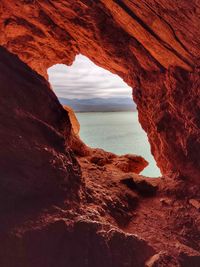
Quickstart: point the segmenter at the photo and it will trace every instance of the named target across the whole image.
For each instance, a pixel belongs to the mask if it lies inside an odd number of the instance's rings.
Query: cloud
[[[69,99],[78,98],[83,99],[99,97],[118,97],[116,96],[125,97],[131,97],[131,88],[119,77],[97,66],[86,57],[78,54],[75,61],[72,66],[60,64],[55,65],[48,69],[49,80],[55,92],[58,97],[71,98]]]

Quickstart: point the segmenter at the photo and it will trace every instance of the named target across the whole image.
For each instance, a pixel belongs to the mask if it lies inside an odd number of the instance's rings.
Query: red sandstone
[[[200,88],[199,69],[200,5],[198,1],[177,0],[146,0],[142,1],[130,0],[76,0],[62,1],[32,0],[1,0],[0,5],[0,99],[0,196],[1,200],[0,267],[30,267],[34,266],[107,267],[140,267],[145,266],[200,267],[200,220],[199,211],[200,195],[199,188],[200,166],[199,162],[200,152],[199,92]],[[127,155],[120,157],[99,149],[91,150],[77,136],[78,128],[71,127],[72,116],[59,103],[46,80],[47,76],[47,68],[57,63],[72,64],[75,56],[80,53],[88,57],[98,65],[122,77],[133,89],[133,98],[137,104],[141,125],[147,133],[153,154],[163,175],[155,181],[137,174],[147,165],[146,161],[140,157]]]

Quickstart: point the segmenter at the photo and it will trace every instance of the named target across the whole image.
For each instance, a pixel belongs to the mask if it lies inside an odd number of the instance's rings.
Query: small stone
[[[157,263],[160,257],[160,254],[156,254],[154,255],[146,262],[145,267],[154,267],[156,263],[156,261]]]
[[[167,266],[172,267],[172,266],[174,267],[175,266],[175,262],[174,262],[172,257],[165,252],[164,251],[160,251],[160,252],[154,255],[145,263],[145,267],[159,267],[164,266],[162,267]]]
[[[190,204],[198,210],[200,211],[200,202],[198,200],[194,199],[190,199],[189,202]]]
[[[161,198],[160,201],[163,206],[171,206],[172,204],[172,200],[167,198]]]

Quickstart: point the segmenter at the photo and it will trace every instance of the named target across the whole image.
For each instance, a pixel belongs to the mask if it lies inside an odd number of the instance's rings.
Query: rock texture
[[[0,27],[1,31],[0,44],[12,51],[39,73],[46,76],[46,69],[56,63],[71,64],[78,53],[84,54],[97,64],[119,75],[133,88],[133,95],[138,107],[140,121],[149,138],[154,156],[163,174],[197,181],[200,169],[199,160],[199,114],[198,103],[199,73],[198,69],[199,63],[199,19],[200,7],[198,1],[177,0],[179,1],[147,0],[138,2],[133,0],[93,1],[89,0],[49,1],[10,1],[2,0],[0,4]]]
[[[77,191],[81,184],[80,168],[74,156],[69,150],[69,134],[71,130],[71,125],[67,113],[59,103],[56,97],[50,89],[48,83],[41,77],[21,62],[14,56],[9,54],[6,50],[0,47],[0,56],[1,60],[0,65],[0,96],[0,120],[1,124],[0,135],[0,142],[1,146],[0,153],[0,171],[1,175],[0,184],[0,207],[4,208],[8,205],[15,206],[19,202],[34,198],[42,198],[65,194],[70,197]]]
[[[55,266],[89,267],[95,266],[132,267],[149,266],[188,267],[200,265],[200,221],[198,205],[200,197],[199,186],[200,165],[199,160],[200,153],[199,92],[200,85],[199,74],[199,23],[200,3],[194,0],[146,0],[142,1],[128,0],[77,0],[61,1],[43,0],[0,0],[0,7],[0,102],[0,226],[0,265],[4,267]],[[77,136],[79,126],[71,128],[70,112],[62,108],[47,81],[47,68],[56,63],[72,64],[75,56],[80,53],[88,57],[98,65],[122,77],[133,89],[133,97],[137,105],[141,124],[147,133],[153,154],[163,174],[156,182],[132,173],[139,173],[147,163],[140,157],[127,155],[119,157],[99,149],[91,150]],[[9,52],[16,54],[18,58]]]
[[[6,242],[0,253],[1,258],[0,259],[1,266],[17,267],[26,266],[33,267],[37,265],[46,267],[67,266],[74,267],[81,266],[85,267],[92,266],[100,267],[103,266],[108,267],[113,266],[134,266],[143,267],[146,261],[155,251],[149,246],[144,241],[133,235],[127,234],[107,225],[102,224],[89,221],[78,221],[74,223],[65,220],[58,220],[40,229],[26,229],[16,235],[13,235],[5,239]],[[9,253],[12,248],[12,255]],[[123,246],[120,245],[123,241]],[[141,251],[144,252],[140,255]]]
[[[36,265],[45,267],[54,266],[70,266],[74,267],[83,266],[135,266],[143,266],[146,260],[154,254],[155,250],[148,242],[130,233],[124,232],[116,226],[121,225],[127,225],[131,218],[131,214],[138,204],[138,198],[137,194],[120,185],[117,178],[125,172],[134,170],[138,172],[148,164],[142,157],[129,155],[122,157],[117,156],[99,149],[89,149],[76,135],[74,131],[79,127],[72,110],[67,111],[59,103],[55,95],[50,89],[48,82],[16,57],[1,47],[0,52],[1,63],[0,68],[0,110],[1,114],[0,119],[1,126],[0,135],[1,142],[0,159],[0,193],[1,197],[0,212],[1,231],[0,236],[0,267],[31,267]],[[77,151],[72,145],[73,136],[76,136]],[[88,169],[93,170],[95,174],[92,178],[89,174],[85,175]],[[83,154],[79,153],[81,143],[83,147]],[[116,165],[118,157],[123,162]],[[105,171],[104,178],[99,174]],[[80,166],[82,164],[82,170],[85,174],[81,173]],[[112,190],[112,197],[108,196]]]

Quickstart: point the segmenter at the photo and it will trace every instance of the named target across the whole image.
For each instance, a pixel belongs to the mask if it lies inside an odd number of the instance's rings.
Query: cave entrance
[[[119,77],[106,70],[99,67],[82,55],[78,55],[75,61],[71,67],[61,64],[57,64],[48,69],[49,80],[51,85],[61,104],[69,106],[74,109],[81,126],[80,135],[81,139],[90,147],[98,147],[116,154],[135,154],[143,156],[150,164],[143,170],[141,174],[151,177],[157,177],[161,175],[159,170],[153,157],[150,150],[150,145],[146,134],[138,121],[138,116],[136,106],[132,99],[131,92],[131,88]]]

